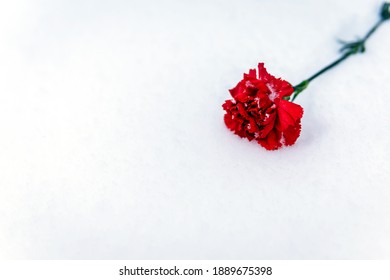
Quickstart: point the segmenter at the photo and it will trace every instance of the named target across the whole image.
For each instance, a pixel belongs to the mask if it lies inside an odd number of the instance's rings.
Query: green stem
[[[377,22],[378,23],[374,25],[369,31],[364,38],[364,41],[368,41],[367,40],[376,30],[386,19],[382,18],[381,19],[381,20]]]
[[[349,52],[347,53],[346,53],[341,57],[329,65],[325,67],[316,73],[306,80],[308,83],[310,82],[327,71],[331,69],[349,57],[349,56],[353,54]]]
[[[345,60],[352,55],[359,53],[363,53],[365,50],[365,44],[368,39],[377,29],[385,20],[384,18],[380,18],[382,19],[376,23],[367,33],[364,38],[355,42],[343,42],[343,47],[339,50],[343,53],[341,57],[335,61],[314,74],[294,87],[294,91],[291,101],[294,101],[297,96],[304,90],[306,89],[310,82],[326,72],[336,66],[340,63]]]

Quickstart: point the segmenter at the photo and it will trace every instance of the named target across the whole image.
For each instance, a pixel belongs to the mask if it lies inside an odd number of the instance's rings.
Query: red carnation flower
[[[264,63],[259,63],[258,68],[258,76],[255,69],[251,69],[248,74],[244,74],[244,78],[238,83],[236,87],[230,90],[233,99],[226,100],[222,107],[226,112],[224,119],[226,126],[236,134],[251,141],[256,140],[260,145],[268,150],[275,150],[283,146],[293,145],[296,141],[300,134],[301,128],[301,119],[303,115],[303,108],[299,105],[283,99],[293,93],[294,89],[291,84],[279,78],[276,78],[268,73],[264,67]]]
[[[249,141],[256,140],[260,145],[268,150],[275,150],[283,146],[289,146],[295,143],[300,134],[301,128],[301,119],[303,115],[303,108],[293,102],[298,95],[307,88],[312,81],[336,66],[353,55],[365,52],[365,43],[379,27],[385,22],[390,20],[390,3],[383,3],[379,14],[380,19],[366,34],[363,38],[356,41],[346,42],[341,41],[342,45],[340,51],[342,56],[320,70],[294,87],[288,82],[270,75],[266,70],[263,63],[259,63],[257,74],[255,69],[251,69],[248,74],[244,74],[243,79],[238,83],[236,87],[230,90],[233,99],[226,100],[222,107],[226,112],[224,119],[226,126],[236,134],[243,138],[249,139]]]

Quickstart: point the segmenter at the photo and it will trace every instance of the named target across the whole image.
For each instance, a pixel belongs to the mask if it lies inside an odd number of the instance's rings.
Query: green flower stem
[[[340,51],[343,54],[340,58],[325,67],[307,79],[298,84],[294,87],[294,91],[291,97],[291,101],[293,102],[299,94],[307,88],[310,82],[329,70],[336,66],[346,59],[352,55],[365,52],[365,43],[369,38],[377,29],[383,22],[390,18],[390,3],[384,3],[381,10],[381,18],[367,33],[362,39],[352,42],[341,42],[343,45]],[[290,97],[286,97],[285,100],[290,100]]]

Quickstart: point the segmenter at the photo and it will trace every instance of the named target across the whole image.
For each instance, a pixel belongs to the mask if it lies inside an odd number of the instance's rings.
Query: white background
[[[243,73],[263,61],[271,74],[296,84],[339,56],[337,39],[353,40],[362,35],[376,22],[381,0],[284,1],[280,0],[122,1],[42,1],[0,1],[0,257],[7,259],[331,259],[373,259],[390,258],[390,82],[390,22],[385,23],[367,43],[367,53],[352,58],[314,82],[296,101],[305,108],[302,133],[295,146],[272,152],[266,151],[257,144],[235,136],[224,126],[222,104],[229,96],[228,89],[236,85]]]

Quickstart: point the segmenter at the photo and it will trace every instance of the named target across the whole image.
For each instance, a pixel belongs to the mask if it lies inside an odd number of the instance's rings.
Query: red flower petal
[[[291,126],[284,131],[283,133],[284,141],[284,145],[288,146],[293,145],[296,141],[300,134],[301,129],[301,125],[298,121],[295,125]]]
[[[236,86],[236,87],[233,88],[228,91],[230,92],[232,97],[235,98],[236,98],[236,96],[243,93],[246,87],[245,88],[245,82],[243,80],[239,82]]]
[[[280,100],[280,101],[277,108],[278,119],[276,123],[276,128],[281,131],[287,130],[286,129],[290,126],[294,126],[297,121],[298,120],[302,118],[303,114],[303,109],[300,105],[284,100]]]
[[[259,80],[266,82],[267,82],[271,81],[275,79],[275,77],[269,74],[264,66],[264,63],[259,63],[258,66],[258,70]]]
[[[255,79],[257,78],[256,73],[256,69],[250,69],[249,72],[249,74],[245,74],[244,72],[244,80],[251,79]]]
[[[268,92],[270,96],[271,100],[273,100],[277,98],[282,98],[285,96],[290,96],[294,91],[294,90],[291,84],[279,78],[276,78],[267,72],[266,68],[264,67],[264,63],[260,63],[258,64],[259,76],[259,80],[260,80],[265,83],[268,89]]]
[[[274,128],[275,127],[276,113],[273,113],[266,118],[264,122],[265,123],[262,130],[261,131],[259,135],[260,138],[265,138]]]
[[[282,145],[280,141],[280,133],[274,130],[272,130],[265,139],[258,139],[258,143],[263,147],[268,150],[275,150],[281,147]]]

